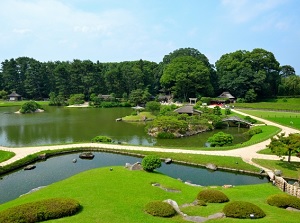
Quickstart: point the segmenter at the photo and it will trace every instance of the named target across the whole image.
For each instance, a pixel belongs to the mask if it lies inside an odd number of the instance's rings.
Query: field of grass
[[[57,197],[64,197],[76,199],[81,204],[83,208],[81,212],[74,216],[68,217],[61,219],[49,221],[47,222],[82,223],[92,223],[96,222],[109,223],[133,223],[137,222],[154,223],[172,222],[181,223],[185,222],[180,215],[170,218],[166,218],[154,217],[144,212],[144,207],[149,201],[170,199],[174,200],[180,205],[193,202],[200,190],[205,189],[187,185],[177,180],[156,172],[154,173],[149,173],[142,171],[130,171],[122,167],[112,167],[114,171],[110,171],[110,167],[105,168],[95,169],[84,172],[62,181],[50,185],[36,192],[21,197],[10,202],[0,205],[0,211],[10,207],[42,199]],[[226,189],[221,187],[216,188],[226,194],[231,201],[239,200],[246,201],[256,204],[265,211],[267,217],[254,221],[263,223],[267,222],[272,223],[282,222],[281,219],[286,223],[295,223],[299,221],[299,212],[293,212],[267,205],[266,201],[267,197],[273,194],[278,194],[283,193],[277,188],[268,183],[263,184],[244,186],[238,186]],[[205,207],[194,207],[192,210],[182,209],[187,211],[190,215],[194,214],[206,216],[217,212],[221,212],[225,204],[209,204]],[[228,223],[235,222],[249,222],[254,220],[224,218],[224,219],[213,220],[212,222]],[[166,187],[176,189],[182,191],[179,193],[174,193],[165,191],[150,184],[156,182]]]
[[[247,114],[255,116],[261,118],[277,123],[293,128],[298,129],[300,130],[300,113],[290,112],[270,111],[258,110],[238,109],[238,110]]]
[[[15,155],[13,152],[4,151],[0,150],[0,163],[5,161],[11,158]]]
[[[258,164],[271,170],[276,170],[274,169],[281,170],[282,172],[284,177],[298,179],[300,179],[300,163],[298,162],[290,162],[278,160],[277,161],[271,160],[257,159],[253,159],[254,162]]]
[[[149,120],[153,119],[156,117],[150,113],[152,112],[140,112],[136,115],[132,115],[123,117],[122,120],[124,121],[135,122],[140,121],[144,121],[145,117]]]
[[[234,104],[235,108],[245,108],[258,109],[277,110],[297,111],[300,112],[300,98],[287,98],[285,103],[284,99],[276,99],[265,102],[249,103],[236,103]]]
[[[5,107],[16,106],[20,106],[24,104],[25,102],[29,102],[25,100],[21,101],[12,101],[0,100],[0,107]],[[43,105],[48,105],[49,103],[49,101],[37,101],[38,104]]]

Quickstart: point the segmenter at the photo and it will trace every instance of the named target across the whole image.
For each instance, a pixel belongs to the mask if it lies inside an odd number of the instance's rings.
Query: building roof
[[[178,113],[181,114],[201,114],[202,112],[198,110],[194,109],[192,105],[185,105],[187,106],[183,106],[173,111]]]
[[[14,91],[9,95],[7,96],[10,97],[20,97],[22,96],[18,94]]]
[[[229,92],[224,92],[218,97],[222,98],[235,99],[234,95],[233,97]]]

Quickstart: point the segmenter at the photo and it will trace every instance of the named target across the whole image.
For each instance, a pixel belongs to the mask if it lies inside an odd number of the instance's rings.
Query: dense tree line
[[[223,55],[214,65],[210,64],[206,56],[194,48],[182,48],[165,55],[162,62],[158,63],[143,60],[112,63],[93,62],[89,60],[57,61],[41,62],[32,58],[22,57],[1,62],[0,79],[0,96],[4,96],[5,92],[9,94],[14,91],[28,99],[35,99],[50,98],[50,93],[65,99],[75,94],[83,94],[85,100],[89,100],[92,95],[103,95],[112,94],[116,97],[129,98],[134,97],[138,94],[143,94],[143,103],[147,95],[156,95],[160,93],[172,94],[176,99],[185,101],[190,97],[217,96],[223,91],[229,91],[234,95],[247,101],[253,101],[265,97],[296,95],[300,95],[300,77],[295,74],[294,68],[288,65],[281,66],[272,53],[262,49],[255,49],[251,52],[241,50]]]

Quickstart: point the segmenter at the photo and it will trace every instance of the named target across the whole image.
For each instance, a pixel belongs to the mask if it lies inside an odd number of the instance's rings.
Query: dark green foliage
[[[244,119],[245,120],[248,122],[251,122],[249,123],[253,124],[257,123],[257,120],[252,118],[249,116],[245,116]]]
[[[154,169],[161,167],[161,161],[159,157],[155,155],[149,155],[145,157],[144,157],[141,164],[142,164],[142,166],[145,171],[152,172],[154,171]]]
[[[30,113],[34,112],[38,109],[41,109],[42,108],[37,102],[33,101],[28,101],[30,102],[26,102],[21,106],[20,113],[26,114],[24,113]]]
[[[24,204],[14,207],[8,209],[0,212],[0,222],[5,223],[31,223],[49,220],[50,219],[57,219],[76,214],[80,209],[80,204],[76,200],[67,198],[53,198]]]
[[[229,200],[229,198],[222,192],[218,190],[210,189],[205,189],[207,190],[203,190],[198,193],[197,198],[199,200],[201,200],[205,202],[212,203],[221,203],[228,202]]]
[[[270,195],[272,196],[268,197],[267,202],[269,205],[278,207],[283,208],[292,207],[300,210],[300,199],[296,197],[286,194],[276,194],[274,195]]]
[[[219,132],[213,135],[213,136],[208,138],[208,141],[212,147],[220,147],[222,146],[231,144],[233,141],[233,136],[231,134],[227,134],[223,132]]]
[[[175,137],[173,133],[167,132],[160,132],[157,134],[157,138],[162,139],[174,139]]]
[[[197,203],[198,206],[207,206],[206,202],[203,200],[198,200]]]
[[[57,95],[53,92],[52,91],[49,95],[50,99],[49,100],[49,105],[52,106],[62,106],[67,105],[67,102],[66,102],[64,97],[61,95],[59,95],[55,96]]]
[[[244,219],[249,218],[247,219],[256,218],[262,218],[266,216],[266,215],[263,210],[259,207],[251,203],[243,201],[235,201],[229,203],[224,206],[223,211],[226,217],[239,218]]]
[[[152,113],[155,113],[160,111],[161,104],[159,102],[153,101],[149,101],[151,102],[147,102],[146,105],[146,109]]]
[[[244,133],[248,135],[251,137],[254,135],[259,134],[263,132],[261,128],[253,128],[248,131]]]
[[[213,112],[214,114],[219,116],[222,115],[221,108],[219,106],[215,106],[213,109]]]
[[[97,136],[93,138],[92,140],[93,144],[95,142],[112,142],[112,139],[106,136]]]
[[[225,115],[230,115],[231,113],[231,109],[230,108],[226,108],[225,111]]]
[[[83,104],[84,102],[84,94],[74,94],[73,96],[72,94],[68,101],[69,105],[79,104]]]
[[[154,216],[163,217],[171,217],[175,215],[176,213],[175,209],[169,204],[165,202],[159,201],[152,201],[145,205],[145,206],[144,210],[149,214]]]

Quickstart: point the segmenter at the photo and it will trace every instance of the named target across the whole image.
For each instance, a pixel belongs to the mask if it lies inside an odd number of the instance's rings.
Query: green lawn
[[[290,112],[270,111],[258,110],[238,109],[238,110],[247,114],[255,116],[261,118],[277,123],[300,130],[300,113]]]
[[[82,223],[99,223],[97,222],[106,223],[138,223],[185,222],[180,215],[170,218],[163,218],[150,216],[143,211],[144,207],[149,201],[170,199],[174,200],[180,205],[193,202],[198,192],[205,188],[193,187],[185,184],[177,180],[159,173],[149,173],[142,171],[130,171],[122,167],[113,167],[113,172],[108,166],[105,168],[95,169],[84,172],[62,181],[50,185],[36,192],[26,195],[4,204],[0,205],[0,211],[10,207],[46,198],[63,197],[73,198],[79,201],[83,208],[81,212],[74,216],[56,220],[49,221],[47,222]],[[254,220],[258,222],[278,223],[278,219],[284,219],[284,223],[295,223],[299,221],[299,212],[293,212],[271,206],[266,203],[267,197],[273,194],[283,193],[279,189],[269,184],[263,184],[244,186],[238,186],[226,189],[219,187],[217,188],[226,194],[231,201],[239,200],[246,201],[256,204],[264,210],[267,216],[262,219]],[[196,207],[192,210],[185,210],[190,214],[194,214],[206,216],[217,212],[221,212],[225,204],[209,204],[205,207]],[[159,183],[167,187],[180,190],[180,193],[174,193],[165,191],[150,184],[154,182]],[[250,220],[225,218],[211,221],[224,223],[239,222],[253,222]]]
[[[290,162],[290,163],[286,161],[276,160],[277,161],[272,160],[258,159],[253,159],[254,162],[258,164],[271,170],[276,170],[274,169],[281,170],[282,172],[284,177],[296,179],[300,179],[300,163],[298,162]]]
[[[16,154],[12,152],[4,151],[0,150],[0,163],[5,161],[11,158]]]
[[[276,99],[264,102],[250,103],[236,103],[234,104],[235,108],[246,108],[259,109],[278,110],[282,110],[299,111],[300,113],[300,98],[287,98],[286,100],[288,101],[284,102],[284,99]]]
[[[124,121],[135,122],[140,121],[144,121],[145,116],[147,119],[151,119],[150,120],[155,118],[155,116],[150,113],[152,112],[140,112],[136,115],[132,115],[123,117],[122,120]]]
[[[26,102],[28,102],[28,100],[18,101],[12,101],[0,100],[0,107],[5,107],[16,106],[20,106],[22,105]],[[49,101],[37,101],[38,104],[43,105],[48,105],[49,103]]]

